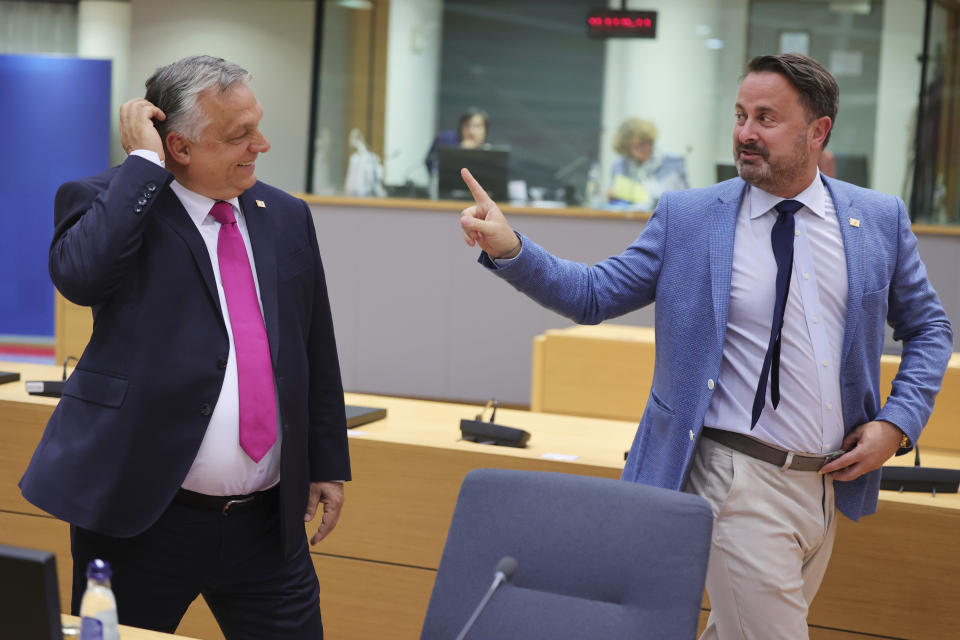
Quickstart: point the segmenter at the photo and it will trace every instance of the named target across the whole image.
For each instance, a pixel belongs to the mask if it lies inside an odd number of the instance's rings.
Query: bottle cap
[[[100,559],[95,559],[89,562],[86,574],[88,579],[103,580],[110,580],[112,572],[109,563]]]

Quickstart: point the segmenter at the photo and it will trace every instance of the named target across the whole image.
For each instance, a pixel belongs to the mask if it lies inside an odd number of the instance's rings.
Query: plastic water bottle
[[[111,569],[109,563],[99,559],[94,559],[89,564],[87,570],[87,586],[81,601],[80,612],[81,619],[80,640],[118,640],[118,617],[115,598],[111,588]]]
[[[589,170],[585,192],[585,206],[592,208],[601,208],[604,203],[603,195],[601,190],[600,177],[600,163],[595,161]]]
[[[430,180],[428,186],[428,197],[432,200],[437,200],[439,197],[439,179],[438,168],[435,161],[430,172]]]

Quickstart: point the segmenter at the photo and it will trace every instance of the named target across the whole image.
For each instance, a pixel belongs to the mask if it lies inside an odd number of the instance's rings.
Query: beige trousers
[[[711,608],[709,620],[700,640],[799,640],[809,638],[806,619],[809,607],[820,585],[831,555],[836,525],[833,480],[816,472],[785,470],[748,456],[701,436],[685,490],[705,498],[711,506],[715,517],[706,582]]]

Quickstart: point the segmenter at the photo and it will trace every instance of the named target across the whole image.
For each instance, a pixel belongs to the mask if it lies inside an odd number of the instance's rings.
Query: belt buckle
[[[847,453],[847,451],[840,449],[823,454],[820,456],[821,462],[819,469],[823,467]]]
[[[228,516],[230,510],[232,506],[241,504],[245,504],[251,502],[256,498],[252,495],[245,498],[239,499],[234,499],[227,501],[223,507],[221,512],[223,516]]]
[[[797,454],[796,458],[791,451],[788,456],[787,462],[781,470],[785,470],[786,468],[790,468],[791,464],[799,459],[816,461],[817,465],[816,470],[820,469],[827,464],[838,458],[846,453],[846,451],[839,450],[823,454]]]

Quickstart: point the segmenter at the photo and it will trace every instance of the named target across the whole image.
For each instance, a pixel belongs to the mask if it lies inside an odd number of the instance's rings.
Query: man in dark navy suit
[[[249,74],[237,64],[200,55],[162,67],[146,81],[146,98],[128,101],[120,110],[121,141],[129,156],[123,164],[98,175],[63,185],[57,195],[49,267],[56,288],[72,302],[93,307],[94,332],[20,484],[24,495],[33,504],[70,523],[74,562],[73,611],[77,613],[87,562],[96,556],[110,561],[121,623],[172,633],[195,596],[203,594],[227,638],[322,638],[318,583],[302,525],[322,513],[312,544],[319,542],[336,526],[350,473],[342,388],[326,285],[310,210],[305,203],[255,179],[255,159],[271,147],[259,128],[262,109],[248,85]]]

